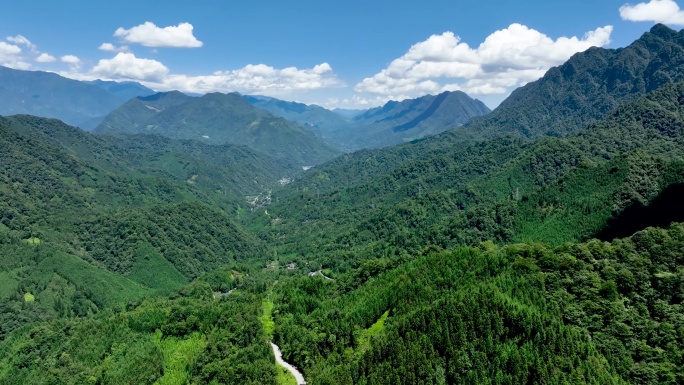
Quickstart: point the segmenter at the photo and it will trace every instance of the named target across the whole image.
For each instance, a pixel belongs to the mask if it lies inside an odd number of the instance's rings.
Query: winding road
[[[269,341],[278,364],[286,369],[291,373],[292,373],[296,380],[298,385],[305,385],[306,383],[303,376],[301,372],[300,372],[292,365],[283,360],[281,351],[277,345],[270,341]]]

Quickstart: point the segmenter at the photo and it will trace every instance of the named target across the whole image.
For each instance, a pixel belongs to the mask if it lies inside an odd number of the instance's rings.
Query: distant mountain
[[[98,133],[119,134],[123,133],[132,134],[157,134],[176,139],[193,139],[209,144],[232,144],[245,145],[276,158],[285,159],[296,162],[302,166],[316,165],[332,158],[338,154],[327,142],[302,126],[276,116],[247,102],[238,94],[211,93],[200,97],[191,97],[178,92],[168,92],[132,99],[110,114],[105,119],[94,131]]]
[[[344,117],[351,118],[353,118],[367,111],[366,109],[348,109],[336,108],[332,110],[332,111]]]
[[[351,119],[317,105],[307,105],[302,103],[290,102],[268,97],[244,95],[243,98],[255,106],[268,111],[275,115],[301,124],[311,128],[325,137],[330,137],[334,132],[348,130],[351,126]]]
[[[330,140],[332,144],[345,151],[353,151],[363,148],[371,148],[386,147],[436,134],[455,127],[461,126],[471,118],[487,114],[491,111],[481,102],[473,99],[464,93],[458,92],[445,92],[435,96],[429,95],[415,99],[410,99],[399,102],[391,101],[380,107],[367,110],[343,110],[331,111],[319,106],[284,101],[269,97],[253,96],[243,97],[254,105],[286,119],[295,121],[313,129],[321,135]]]
[[[104,81],[99,79],[85,83],[87,83],[95,85],[107,91],[111,94],[123,101],[127,101],[134,97],[151,95],[155,93],[155,91],[146,87],[139,83],[127,81],[126,82]]]
[[[383,147],[417,139],[439,133],[452,128],[461,126],[474,117],[485,115],[490,112],[489,108],[480,101],[471,98],[463,92],[458,91],[454,92],[444,92],[438,95],[429,95],[414,99],[408,99],[400,102],[390,101],[383,106],[368,110],[354,118],[355,132],[345,135],[358,147]]]
[[[591,48],[584,52],[576,54],[561,66],[550,69],[545,76],[516,90],[493,111],[486,116],[474,118],[464,125],[414,143],[341,157],[329,164],[343,180],[346,175],[341,171],[350,169],[359,170],[353,177],[369,179],[419,160],[429,161],[452,150],[466,141],[513,135],[528,138],[547,136],[561,136],[591,128],[591,123],[606,117],[612,110],[622,104],[633,101],[659,86],[684,80],[684,32],[677,32],[659,23],[626,48],[616,49]]]
[[[135,96],[148,94],[152,91],[136,83],[97,82],[83,82],[63,77],[54,73],[38,71],[25,71],[12,69],[0,66],[0,115],[28,114],[59,119],[69,124],[89,129],[97,125],[104,116],[118,107],[132,95]]]
[[[552,68],[540,79],[516,90],[489,115],[481,120],[475,120],[454,132],[455,136],[476,132],[488,137],[514,133],[530,138],[546,135],[557,136],[570,133],[584,127],[589,123],[600,119],[622,103],[630,101],[665,84],[684,80],[684,32],[678,32],[659,23],[628,47],[617,49],[592,48],[573,56],[563,65]]]

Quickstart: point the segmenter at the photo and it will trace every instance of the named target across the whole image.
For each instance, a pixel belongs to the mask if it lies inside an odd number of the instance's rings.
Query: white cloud
[[[355,91],[380,95],[399,100],[408,97],[412,97],[449,90],[461,90],[472,95],[506,94],[513,88],[537,79],[542,76],[550,67],[561,64],[575,53],[583,51],[592,46],[603,46],[609,43],[613,26],[608,26],[586,33],[581,39],[576,37],[562,37],[554,40],[544,34],[520,24],[512,24],[508,28],[491,33],[477,48],[472,48],[452,32],[432,36],[426,40],[413,45],[403,56],[391,62],[389,66],[372,77],[366,78],[355,86]]]
[[[81,65],[81,59],[74,55],[64,55],[59,59],[63,62],[69,64],[70,69],[73,71],[77,71],[80,69]]]
[[[204,44],[193,36],[193,25],[189,23],[181,23],[177,26],[170,26],[162,28],[158,27],[152,22],[144,22],[146,23],[127,29],[120,27],[115,31],[114,35],[129,43],[140,44],[147,47],[165,47],[188,48],[200,47]]]
[[[17,35],[13,37],[11,36],[6,38],[6,40],[15,44],[19,45],[23,45],[29,48],[32,52],[37,53],[37,49],[36,45],[31,42],[25,37],[21,35]]]
[[[61,57],[61,61],[65,63],[72,64],[78,64],[82,61],[76,56],[72,55],[65,55]]]
[[[150,59],[138,58],[132,53],[118,53],[113,59],[101,59],[96,66],[91,70],[91,74],[106,79],[128,80],[157,82],[162,82],[169,71],[168,68],[161,63]]]
[[[10,56],[19,55],[21,52],[21,48],[15,45],[8,44],[0,41],[0,55],[6,56]]]
[[[112,51],[110,52],[116,51],[116,47],[113,44],[109,43],[102,43],[98,48],[99,50],[106,51]]]
[[[684,13],[675,1],[671,0],[650,0],[648,3],[644,2],[634,5],[626,4],[619,8],[621,19],[630,21],[645,21],[675,25],[684,25]]]
[[[327,63],[322,63],[310,69],[299,69],[295,67],[290,67],[279,69],[262,64],[254,65],[250,64],[240,69],[225,71],[217,71],[210,75],[191,76],[187,75],[169,75],[148,86],[158,90],[177,90],[195,93],[220,92],[228,92],[255,93],[273,96],[285,95],[297,92],[337,87],[344,85],[334,74],[331,66]]]
[[[352,95],[354,96],[343,98],[329,98],[326,102],[322,103],[322,106],[329,109],[339,108],[362,109],[372,108],[386,103],[390,101],[390,98],[381,96],[369,97],[365,97],[357,95]]]
[[[131,52],[120,52],[112,59],[102,59],[89,71],[81,71],[73,67],[68,71],[62,71],[59,75],[79,80],[92,80],[97,79],[139,82],[157,91],[177,90],[190,93],[235,92],[276,96],[292,96],[312,91],[343,87],[344,83],[338,79],[330,65],[325,62],[306,69],[291,67],[279,69],[263,64],[250,64],[238,69],[225,71],[217,71],[211,74],[201,75],[172,74],[164,64],[155,60],[137,57]]]
[[[129,52],[129,47],[125,45],[118,46],[118,47],[111,43],[102,43],[98,48],[99,50],[107,52]]]
[[[21,70],[29,69],[31,65],[22,59],[22,51],[20,47],[16,45],[10,44],[0,41],[0,65],[16,69],[23,69]]]
[[[41,53],[38,57],[36,57],[35,61],[43,63],[53,62],[57,59],[53,56],[49,54],[45,53]]]

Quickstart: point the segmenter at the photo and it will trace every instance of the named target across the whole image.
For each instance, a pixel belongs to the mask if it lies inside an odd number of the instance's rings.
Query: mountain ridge
[[[253,106],[238,94],[210,93],[200,97],[192,97],[176,92],[159,93],[148,97],[132,99],[108,115],[105,120],[93,131],[97,133],[120,134],[153,133],[176,139],[190,139],[209,144],[222,144],[227,143],[245,145],[276,158],[295,160],[303,166],[316,165],[338,154],[329,144],[305,128]]]
[[[23,71],[0,66],[0,115],[27,114],[63,120],[69,124],[87,129],[93,128],[107,114],[124,103],[131,94],[143,94],[153,91],[137,83],[95,82],[84,82],[63,77],[55,73],[40,71]],[[117,87],[121,87],[120,92],[110,92]]]

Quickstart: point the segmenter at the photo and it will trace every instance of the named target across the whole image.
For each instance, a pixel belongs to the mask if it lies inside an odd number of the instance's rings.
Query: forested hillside
[[[473,131],[486,136],[514,133],[529,138],[533,137],[566,135],[584,127],[588,124],[603,117],[621,104],[632,100],[645,93],[653,91],[666,84],[684,80],[684,45],[682,34],[659,23],[640,38],[625,48],[615,49],[591,48],[572,57],[563,65],[552,68],[540,79],[516,90],[490,115],[480,121],[474,121],[457,134]]]
[[[352,178],[338,183],[336,178],[331,178],[329,182],[319,181],[322,190],[333,183],[338,186],[347,186],[351,183],[365,182],[389,171],[404,167],[416,161],[428,160],[438,154],[449,154],[466,142],[509,135],[522,138],[542,139],[547,136],[565,136],[577,131],[582,131],[590,124],[605,117],[616,108],[664,85],[684,80],[681,33],[659,24],[629,46],[616,50],[595,48],[576,54],[564,64],[550,69],[544,77],[517,89],[492,112],[480,118],[475,118],[464,125],[434,136],[403,145],[377,150],[362,151],[336,158],[324,166],[326,173],[341,175],[341,178]],[[347,168],[357,172],[346,173]]]
[[[354,117],[352,127],[344,132],[338,132],[339,140],[354,149],[365,148],[377,148],[390,146],[434,135],[463,125],[473,118],[487,115],[491,110],[481,102],[460,91],[450,92],[446,91],[437,95],[427,95],[419,98],[400,101],[391,101],[380,107],[370,109]]]
[[[405,251],[416,252],[430,243],[445,248],[488,240],[502,242],[534,240],[558,244],[568,241],[583,241],[596,235],[618,214],[637,205],[647,206],[667,189],[683,182],[682,151],[684,83],[670,85],[618,109],[606,119],[589,127],[581,134],[563,139],[550,138],[532,142],[505,138],[454,147],[451,152],[435,152],[428,159],[410,162],[366,182],[361,174],[351,173],[348,177],[361,176],[360,181],[341,179],[348,187],[334,188],[337,175],[325,168],[311,170],[308,176],[276,194],[277,202],[268,208],[272,223],[263,235],[280,245],[283,255],[347,269],[374,255],[393,256]],[[683,220],[674,209],[669,220]],[[637,231],[652,223],[644,223]]]
[[[328,142],[317,136],[313,132],[298,124],[275,116],[265,110],[256,108],[237,94],[212,93],[199,97],[191,97],[176,91],[132,99],[122,106],[110,113],[93,132],[108,134],[156,134],[175,139],[189,139],[213,145],[229,144],[244,145],[263,154],[290,162],[295,162],[301,167],[319,164],[334,157],[338,153]]]
[[[684,274],[681,250],[684,246],[684,227],[679,223],[668,230],[649,229],[626,239],[607,243],[594,240],[585,244],[568,244],[552,249],[540,245],[514,244],[500,249],[487,242],[476,248],[455,249],[449,252],[429,252],[424,256],[409,257],[400,267],[374,277],[358,287],[348,280],[327,281],[319,277],[294,278],[279,285],[276,291],[276,341],[281,343],[285,356],[303,368],[311,382],[316,384],[515,383],[602,383],[675,384],[684,380],[682,347],[684,326],[681,305],[684,294]]]
[[[294,384],[294,378],[275,362],[278,343],[286,361],[300,369],[309,384],[684,384],[684,95],[680,58],[682,35],[659,24],[629,47],[617,50],[590,49],[517,91],[489,116],[436,136],[383,150],[361,150],[305,171],[301,167],[336,155],[310,131],[252,106],[237,94],[210,94],[196,99],[175,91],[132,100],[111,115],[99,134],[90,134],[56,120],[20,115],[0,119],[0,384]],[[390,104],[388,108],[368,111],[365,118],[400,115],[406,105]],[[242,135],[243,145],[229,144],[232,135]],[[436,100],[425,98],[424,108]]]
[[[236,217],[250,208],[243,194],[259,195],[274,187],[285,169],[274,161],[243,148],[226,145],[215,148],[197,143],[177,142],[168,139],[139,137],[113,144],[106,138],[91,135],[57,121],[29,116],[0,118],[0,146],[0,236],[2,240],[2,253],[0,301],[3,307],[1,331],[3,335],[37,320],[89,315],[119,306],[138,298],[168,294],[186,285],[193,279],[211,270],[249,264],[268,255],[266,245],[234,224]],[[251,161],[265,167],[256,171]],[[216,163],[236,160],[225,166]],[[197,176],[204,170],[210,170],[207,175]],[[27,297],[32,304],[27,308]]]

